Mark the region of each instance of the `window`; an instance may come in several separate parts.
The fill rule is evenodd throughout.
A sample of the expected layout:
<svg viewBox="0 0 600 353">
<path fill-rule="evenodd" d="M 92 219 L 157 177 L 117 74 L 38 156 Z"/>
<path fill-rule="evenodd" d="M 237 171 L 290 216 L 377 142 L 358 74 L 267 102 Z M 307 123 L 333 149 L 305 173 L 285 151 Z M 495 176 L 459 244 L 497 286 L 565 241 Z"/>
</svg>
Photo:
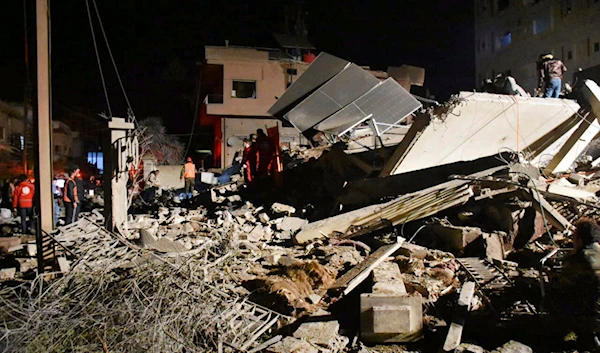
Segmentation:
<svg viewBox="0 0 600 353">
<path fill-rule="evenodd" d="M 594 52 L 599 52 L 600 50 L 600 42 L 595 42 L 594 45 Z"/>
<path fill-rule="evenodd" d="M 567 56 L 567 60 L 572 60 L 573 58 L 573 53 L 572 51 L 568 51 Z"/>
<path fill-rule="evenodd" d="M 4 141 L 6 137 L 5 135 L 6 131 L 5 133 L 5 128 L 1 126 L 0 127 L 0 141 Z"/>
<path fill-rule="evenodd" d="M 54 153 L 60 153 L 60 147 L 59 145 L 55 145 L 54 148 Z"/>
<path fill-rule="evenodd" d="M 509 7 L 509 0 L 497 0 L 497 7 L 499 12 L 504 10 Z"/>
<path fill-rule="evenodd" d="M 562 18 L 564 18 L 573 11 L 573 0 L 562 0 L 561 3 L 561 14 Z"/>
<path fill-rule="evenodd" d="M 511 44 L 512 40 L 512 37 L 511 32 L 506 32 L 504 35 L 499 38 L 499 47 L 502 48 L 503 48 Z"/>
<path fill-rule="evenodd" d="M 24 136 L 22 135 L 20 135 L 19 138 L 20 146 L 20 148 L 23 152 L 25 145 Z"/>
<path fill-rule="evenodd" d="M 233 80 L 231 98 L 257 99 L 256 86 L 256 81 L 234 81 Z"/>
<path fill-rule="evenodd" d="M 545 15 L 534 20 L 533 23 L 533 31 L 534 35 L 536 35 L 544 32 L 550 29 L 551 25 L 550 15 Z"/>
</svg>

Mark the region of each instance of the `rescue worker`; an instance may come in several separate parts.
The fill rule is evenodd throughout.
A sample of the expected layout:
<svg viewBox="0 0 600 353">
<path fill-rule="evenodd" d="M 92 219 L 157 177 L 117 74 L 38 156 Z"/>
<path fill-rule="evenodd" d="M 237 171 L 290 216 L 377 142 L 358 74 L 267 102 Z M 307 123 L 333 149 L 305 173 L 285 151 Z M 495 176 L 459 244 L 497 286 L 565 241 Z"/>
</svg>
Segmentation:
<svg viewBox="0 0 600 353">
<path fill-rule="evenodd" d="M 540 84 L 545 83 L 545 91 L 544 98 L 559 98 L 560 93 L 561 93 L 563 73 L 567 71 L 566 67 L 562 61 L 554 58 L 552 54 L 548 54 L 542 57 L 543 60 L 541 65 L 540 74 Z"/>
<path fill-rule="evenodd" d="M 28 180 L 26 174 L 21 174 L 18 179 L 18 184 L 15 188 L 13 196 L 13 207 L 19 215 L 21 219 L 21 225 L 23 234 L 28 234 L 28 229 L 35 230 L 33 210 L 33 200 L 35 193 L 35 186 Z M 29 218 L 29 227 L 28 227 L 27 218 Z"/>
<path fill-rule="evenodd" d="M 589 218 L 582 218 L 577 223 L 573 238 L 574 252 L 564 260 L 560 274 L 552 287 L 552 306 L 561 317 L 559 321 L 577 334 L 577 347 L 584 349 L 592 349 L 600 347 L 600 342 L 596 336 L 600 331 L 600 243 L 600 226 L 593 220 Z"/>
<path fill-rule="evenodd" d="M 65 224 L 70 224 L 75 221 L 75 217 L 77 208 L 79 201 L 77 187 L 75 179 L 79 172 L 79 168 L 67 170 L 68 177 L 65 183 L 63 194 L 63 201 L 65 208 Z"/>
<path fill-rule="evenodd" d="M 257 134 L 255 146 L 257 154 L 257 165 L 256 174 L 258 178 L 264 178 L 269 176 L 270 167 L 273 160 L 275 150 L 273 142 L 264 132 L 262 129 L 258 129 Z"/>
<path fill-rule="evenodd" d="M 78 220 L 80 213 L 81 213 L 83 201 L 85 200 L 85 183 L 81 176 L 81 173 L 77 173 L 76 178 L 75 176 L 75 181 L 77 189 L 77 197 L 78 201 L 77 205 L 75 209 L 74 221 Z"/>
<path fill-rule="evenodd" d="M 181 171 L 180 180 L 183 179 L 185 180 L 185 187 L 184 191 L 188 199 L 192 199 L 195 184 L 196 170 L 195 164 L 193 162 L 191 157 L 187 157 L 186 162 L 183 167 Z"/>
<path fill-rule="evenodd" d="M 143 199 L 148 202 L 152 202 L 156 199 L 156 194 L 159 189 L 160 184 L 159 179 L 159 175 L 160 171 L 156 170 L 150 172 L 145 183 L 145 186 L 143 195 Z"/>
<path fill-rule="evenodd" d="M 244 147 L 242 157 L 242 168 L 244 168 L 244 177 L 246 184 L 252 183 L 256 173 L 256 150 L 252 145 L 251 140 L 247 138 L 243 140 Z"/>
</svg>

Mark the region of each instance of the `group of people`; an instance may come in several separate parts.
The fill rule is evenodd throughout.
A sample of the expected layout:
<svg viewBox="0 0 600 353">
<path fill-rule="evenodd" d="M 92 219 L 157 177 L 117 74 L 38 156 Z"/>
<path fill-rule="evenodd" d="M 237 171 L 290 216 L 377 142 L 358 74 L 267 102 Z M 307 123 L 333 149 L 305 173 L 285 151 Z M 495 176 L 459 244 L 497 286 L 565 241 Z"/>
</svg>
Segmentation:
<svg viewBox="0 0 600 353">
<path fill-rule="evenodd" d="M 81 177 L 79 168 L 76 167 L 56 175 L 52 182 L 52 186 L 54 209 L 54 226 L 58 225 L 60 210 L 63 206 L 65 210 L 65 224 L 69 224 L 77 220 L 82 209 L 82 202 L 90 193 L 95 191 L 99 184 L 94 175 L 90 177 L 89 181 L 85 182 Z M 34 208 L 35 187 L 33 182 L 24 173 L 17 178 L 11 178 L 6 180 L 2 187 L 2 208 L 10 209 L 21 218 L 21 230 L 23 234 L 28 234 L 36 229 L 35 225 Z"/>
<path fill-rule="evenodd" d="M 258 129 L 255 135 L 251 135 L 249 139 L 244 139 L 244 147 L 242 157 L 242 167 L 244 170 L 244 176 L 246 184 L 252 184 L 257 181 L 263 181 L 272 176 L 275 161 L 276 151 L 276 146 L 272 139 L 267 136 L 262 129 Z"/>
</svg>

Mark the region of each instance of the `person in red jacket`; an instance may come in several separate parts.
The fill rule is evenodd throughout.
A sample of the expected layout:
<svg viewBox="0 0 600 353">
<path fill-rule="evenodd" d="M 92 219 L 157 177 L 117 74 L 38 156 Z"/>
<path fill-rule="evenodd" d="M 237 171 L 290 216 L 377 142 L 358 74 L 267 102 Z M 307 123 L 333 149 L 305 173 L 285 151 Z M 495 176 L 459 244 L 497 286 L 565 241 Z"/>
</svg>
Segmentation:
<svg viewBox="0 0 600 353">
<path fill-rule="evenodd" d="M 15 189 L 13 196 L 13 208 L 17 211 L 21 218 L 22 233 L 27 234 L 28 230 L 27 217 L 29 217 L 29 223 L 31 230 L 35 229 L 34 223 L 33 206 L 33 200 L 35 193 L 35 186 L 28 180 L 26 174 L 21 174 L 18 179 L 18 184 Z"/>
<path fill-rule="evenodd" d="M 252 145 L 250 139 L 244 139 L 243 141 L 244 145 L 242 163 L 242 168 L 244 168 L 244 176 L 246 184 L 250 184 L 253 182 L 256 172 L 256 150 Z"/>
</svg>

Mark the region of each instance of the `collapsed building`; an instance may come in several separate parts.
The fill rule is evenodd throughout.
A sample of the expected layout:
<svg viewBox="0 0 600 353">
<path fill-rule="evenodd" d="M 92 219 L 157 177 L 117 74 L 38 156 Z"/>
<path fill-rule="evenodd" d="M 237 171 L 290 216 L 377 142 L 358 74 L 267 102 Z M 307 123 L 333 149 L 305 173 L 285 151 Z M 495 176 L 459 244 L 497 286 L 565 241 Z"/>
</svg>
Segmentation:
<svg viewBox="0 0 600 353">
<path fill-rule="evenodd" d="M 393 78 L 380 80 L 359 66 L 323 52 L 268 110 L 275 118 L 286 120 L 313 144 L 313 148 L 296 150 L 286 165 L 282 185 L 259 191 L 246 189 L 242 178 L 214 187 L 186 203 L 169 198 L 121 216 L 123 227 L 105 228 L 105 216 L 97 210 L 48 236 L 44 255 L 53 258 L 55 272 L 35 275 L 35 246 L 27 239 L 0 237 L 4 248 L 2 305 L 2 347 L 20 351 L 46 348 L 97 351 L 337 352 L 438 351 L 473 352 L 563 351 L 577 346 L 577 338 L 563 340 L 549 305 L 550 278 L 559 268 L 577 219 L 598 216 L 600 183 L 595 156 L 584 158 L 599 131 L 600 89 L 593 81 L 586 81 L 577 101 L 461 92 L 442 105 L 412 95 Z"/>
</svg>

